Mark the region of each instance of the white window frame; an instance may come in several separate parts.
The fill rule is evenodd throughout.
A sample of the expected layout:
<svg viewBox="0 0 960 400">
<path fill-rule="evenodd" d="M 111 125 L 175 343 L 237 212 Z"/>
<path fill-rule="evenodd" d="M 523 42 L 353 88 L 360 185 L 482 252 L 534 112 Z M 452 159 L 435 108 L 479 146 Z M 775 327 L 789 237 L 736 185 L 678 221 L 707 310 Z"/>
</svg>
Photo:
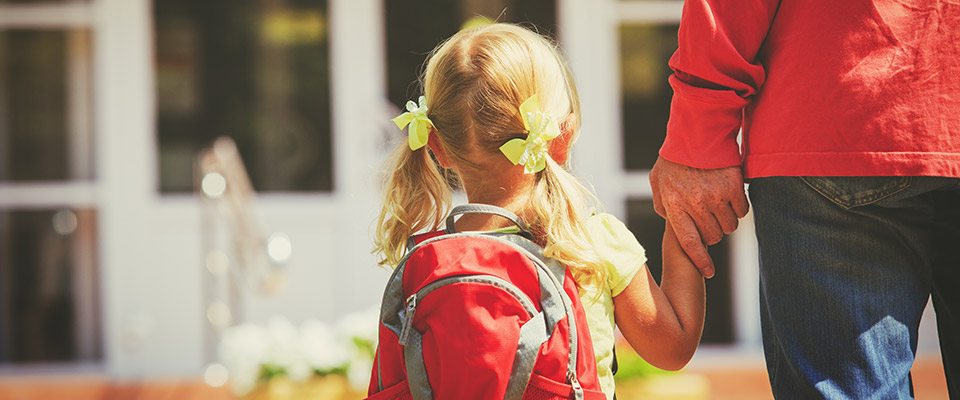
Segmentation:
<svg viewBox="0 0 960 400">
<path fill-rule="evenodd" d="M 63 30 L 67 35 L 68 84 L 66 113 L 69 169 L 82 175 L 81 179 L 54 181 L 0 182 L 0 211 L 45 210 L 67 208 L 93 208 L 99 213 L 103 210 L 97 194 L 99 186 L 92 160 L 96 126 L 91 105 L 93 86 L 97 79 L 93 76 L 94 56 L 90 48 L 95 37 L 94 10 L 93 3 L 72 2 L 68 3 L 34 3 L 20 4 L 0 3 L 0 30 Z M 96 318 L 99 292 L 93 299 L 89 298 L 89 290 L 96 285 L 90 278 L 103 278 L 96 264 L 77 263 L 73 272 L 76 278 L 75 286 L 77 290 L 74 305 L 78 346 L 78 358 L 92 357 L 92 350 L 86 344 L 92 343 L 92 336 L 103 329 Z M 85 360 L 21 364 L 11 363 L 0 364 L 0 374 L 31 374 L 94 373 L 103 370 L 105 355 L 98 362 Z M 89 29 L 90 37 L 72 34 L 77 29 Z"/>
<path fill-rule="evenodd" d="M 96 178 L 88 181 L 0 184 L 0 209 L 29 209 L 59 207 L 94 207 L 98 211 L 100 300 L 103 359 L 95 363 L 59 363 L 55 365 L 2 365 L 0 371 L 13 374 L 85 374 L 102 372 L 112 377 L 173 376 L 196 377 L 206 364 L 201 274 L 200 203 L 194 195 L 164 195 L 159 192 L 156 134 L 153 53 L 153 4 L 151 0 L 92 0 L 85 2 L 22 4 L 0 4 L 0 29 L 50 29 L 89 28 L 93 35 L 91 102 L 74 105 L 77 112 L 92 105 Z M 294 259 L 298 269 L 325 268 L 323 277 L 332 282 L 370 282 L 364 288 L 320 282 L 312 304 L 302 301 L 304 290 L 276 298 L 250 298 L 247 312 L 261 323 L 279 308 L 294 319 L 310 316 L 330 321 L 343 313 L 377 304 L 388 272 L 378 268 L 370 253 L 369 226 L 375 215 L 379 198 L 376 182 L 382 153 L 382 118 L 368 114 L 370 109 L 383 104 L 385 97 L 382 6 L 380 0 L 328 0 L 334 190 L 330 192 L 272 193 L 259 196 L 257 215 L 268 229 L 285 231 L 293 237 L 306 237 L 300 243 L 294 238 Z M 336 254 L 311 254 L 312 240 L 333 240 Z M 317 238 L 316 230 L 328 233 Z"/>
<path fill-rule="evenodd" d="M 211 349 L 205 343 L 209 327 L 203 315 L 202 258 L 200 225 L 201 205 L 194 194 L 165 194 L 159 193 L 153 64 L 153 5 L 151 0 L 97 0 L 102 24 L 98 46 L 102 62 L 98 82 L 104 82 L 98 94 L 98 110 L 105 121 L 99 130 L 101 184 L 102 202 L 103 284 L 109 375 L 132 378 L 147 374 L 196 376 L 210 360 Z M 378 268 L 370 252 L 369 229 L 379 198 L 376 186 L 380 159 L 381 124 L 367 112 L 385 99 L 381 1 L 377 0 L 327 0 L 330 73 L 334 184 L 332 192 L 284 192 L 258 195 L 256 215 L 268 231 L 284 231 L 292 237 L 294 248 L 291 276 L 309 269 L 323 269 L 324 281 L 317 281 L 316 294 L 295 288 L 275 297 L 251 296 L 244 300 L 244 316 L 260 324 L 279 312 L 295 321 L 310 317 L 331 321 L 337 316 L 378 303 L 387 272 Z M 318 254 L 313 247 L 333 239 L 335 254 Z M 144 262 L 143 253 L 159 252 L 166 260 Z M 330 282 L 371 282 L 360 291 L 356 286 Z M 180 301 L 170 302 L 163 296 L 175 289 Z M 159 267 L 174 277 L 158 276 L 154 271 Z M 183 325 L 176 331 L 167 326 L 171 321 Z"/>
</svg>

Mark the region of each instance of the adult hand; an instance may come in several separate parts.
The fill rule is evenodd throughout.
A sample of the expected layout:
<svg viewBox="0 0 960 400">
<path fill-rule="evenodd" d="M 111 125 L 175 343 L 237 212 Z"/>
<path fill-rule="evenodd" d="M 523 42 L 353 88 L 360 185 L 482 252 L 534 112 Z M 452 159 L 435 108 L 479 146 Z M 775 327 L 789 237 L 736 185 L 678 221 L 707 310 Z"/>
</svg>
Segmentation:
<svg viewBox="0 0 960 400">
<path fill-rule="evenodd" d="M 650 180 L 655 211 L 670 222 L 684 251 L 705 277 L 712 277 L 715 271 L 714 263 L 707 252 L 707 245 L 713 245 L 720 241 L 724 235 L 734 232 L 738 226 L 738 220 L 747 214 L 749 207 L 744 190 L 744 184 L 741 170 L 739 166 L 716 169 L 699 169 L 671 162 L 659 157 L 650 174 Z"/>
</svg>

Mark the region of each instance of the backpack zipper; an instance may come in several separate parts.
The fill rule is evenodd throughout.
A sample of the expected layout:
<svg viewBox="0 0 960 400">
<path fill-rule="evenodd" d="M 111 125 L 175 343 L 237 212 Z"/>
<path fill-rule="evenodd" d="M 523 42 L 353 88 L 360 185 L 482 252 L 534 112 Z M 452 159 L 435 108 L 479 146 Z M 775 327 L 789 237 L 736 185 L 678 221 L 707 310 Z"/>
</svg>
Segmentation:
<svg viewBox="0 0 960 400">
<path fill-rule="evenodd" d="M 406 299 L 405 304 L 404 317 L 402 327 L 398 337 L 398 341 L 402 346 L 406 346 L 408 342 L 410 329 L 412 328 L 413 315 L 415 314 L 417 302 L 417 293 L 414 293 Z"/>
<path fill-rule="evenodd" d="M 568 380 L 569 380 L 574 392 L 574 400 L 584 400 L 584 393 L 583 389 L 578 380 L 575 373 L 568 371 Z"/>
</svg>

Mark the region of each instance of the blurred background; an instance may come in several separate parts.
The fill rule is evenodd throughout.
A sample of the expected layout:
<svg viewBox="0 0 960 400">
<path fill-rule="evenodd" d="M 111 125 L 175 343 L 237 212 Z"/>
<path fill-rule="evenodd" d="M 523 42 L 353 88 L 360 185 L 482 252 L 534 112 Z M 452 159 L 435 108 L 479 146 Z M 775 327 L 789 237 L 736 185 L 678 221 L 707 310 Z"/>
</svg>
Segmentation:
<svg viewBox="0 0 960 400">
<path fill-rule="evenodd" d="M 238 362 L 224 340 L 236 333 L 295 338 L 347 335 L 351 344 L 363 335 L 349 326 L 376 309 L 389 271 L 376 267 L 370 238 L 378 206 L 380 166 L 390 146 L 404 137 L 390 121 L 404 103 L 420 95 L 416 81 L 427 52 L 466 24 L 495 20 L 524 23 L 559 41 L 578 82 L 583 106 L 583 132 L 572 159 L 575 172 L 591 181 L 608 211 L 624 219 L 649 251 L 651 268 L 658 277 L 662 221 L 653 211 L 647 176 L 663 140 L 671 95 L 667 61 L 676 47 L 682 0 L 0 0 L 0 398 L 231 398 L 230 374 Z M 746 217 L 738 231 L 711 249 L 719 272 L 708 284 L 707 320 L 701 350 L 667 391 L 687 387 L 705 388 L 700 398 L 770 398 L 760 350 L 757 263 L 751 216 Z M 946 398 L 932 313 L 927 309 L 914 380 L 920 398 Z M 329 359 L 327 368 L 309 364 L 314 375 L 351 375 Z"/>
</svg>

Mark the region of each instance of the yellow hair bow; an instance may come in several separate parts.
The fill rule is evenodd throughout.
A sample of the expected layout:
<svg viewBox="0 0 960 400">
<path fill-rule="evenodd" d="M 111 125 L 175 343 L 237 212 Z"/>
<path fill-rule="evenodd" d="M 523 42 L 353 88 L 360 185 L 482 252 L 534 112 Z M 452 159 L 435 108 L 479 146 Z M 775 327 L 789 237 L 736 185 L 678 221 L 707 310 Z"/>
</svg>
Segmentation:
<svg viewBox="0 0 960 400">
<path fill-rule="evenodd" d="M 430 126 L 434 126 L 432 122 L 426 115 L 428 109 L 425 97 L 421 95 L 418 100 L 420 105 L 409 100 L 406 104 L 407 111 L 400 115 L 392 119 L 392 120 L 401 130 L 409 124 L 408 137 L 408 143 L 411 150 L 416 150 L 427 144 Z"/>
<path fill-rule="evenodd" d="M 545 168 L 549 149 L 548 142 L 560 135 L 559 124 L 550 112 L 541 112 L 538 96 L 535 94 L 523 102 L 519 109 L 528 135 L 526 139 L 512 139 L 500 147 L 501 152 L 515 165 L 521 164 L 525 166 L 524 173 L 537 173 Z"/>
</svg>

